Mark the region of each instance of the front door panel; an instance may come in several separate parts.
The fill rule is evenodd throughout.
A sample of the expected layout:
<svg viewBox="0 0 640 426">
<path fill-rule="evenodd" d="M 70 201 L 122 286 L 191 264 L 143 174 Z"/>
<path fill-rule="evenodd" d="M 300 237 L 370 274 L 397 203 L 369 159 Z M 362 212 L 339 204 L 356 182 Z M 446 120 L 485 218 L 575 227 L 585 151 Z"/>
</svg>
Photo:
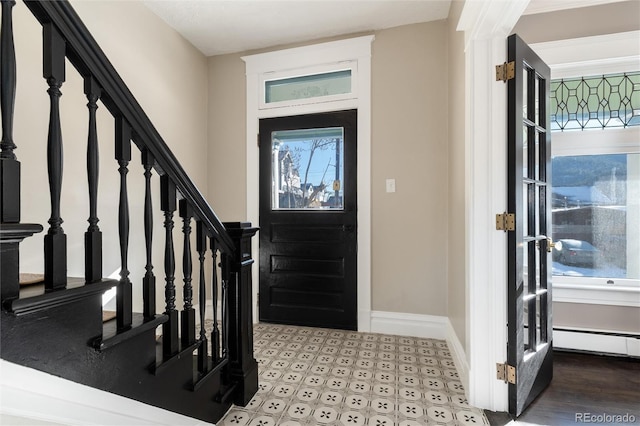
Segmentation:
<svg viewBox="0 0 640 426">
<path fill-rule="evenodd" d="M 356 186 L 356 110 L 267 119 L 260 120 L 260 275 L 259 316 L 261 321 L 291 324 L 349 329 L 357 329 L 356 228 L 357 201 Z"/>
</svg>

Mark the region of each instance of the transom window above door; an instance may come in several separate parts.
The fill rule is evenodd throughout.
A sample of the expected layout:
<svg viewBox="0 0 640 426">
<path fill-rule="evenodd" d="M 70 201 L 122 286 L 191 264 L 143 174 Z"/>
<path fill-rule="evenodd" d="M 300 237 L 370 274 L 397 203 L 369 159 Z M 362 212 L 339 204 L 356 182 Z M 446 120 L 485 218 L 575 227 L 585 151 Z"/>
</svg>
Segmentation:
<svg viewBox="0 0 640 426">
<path fill-rule="evenodd" d="M 349 68 L 349 70 L 335 71 L 296 77 L 268 80 L 264 82 L 265 97 L 264 101 L 268 104 L 273 103 L 304 99 L 350 94 L 352 90 L 351 86 L 352 72 Z"/>
<path fill-rule="evenodd" d="M 295 106 L 316 104 L 348 100 L 357 98 L 358 78 L 358 69 L 356 61 L 351 60 L 310 66 L 295 70 L 271 71 L 260 74 L 259 99 L 259 109 L 264 110 Z"/>
</svg>

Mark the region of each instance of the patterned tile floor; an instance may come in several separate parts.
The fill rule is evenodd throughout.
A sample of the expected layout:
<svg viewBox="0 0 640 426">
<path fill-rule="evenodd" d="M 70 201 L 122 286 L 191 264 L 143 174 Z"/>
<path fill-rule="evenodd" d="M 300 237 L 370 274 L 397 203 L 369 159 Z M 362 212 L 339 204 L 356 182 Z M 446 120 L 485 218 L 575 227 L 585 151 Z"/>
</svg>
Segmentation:
<svg viewBox="0 0 640 426">
<path fill-rule="evenodd" d="M 254 340 L 255 356 L 259 364 L 259 391 L 246 407 L 233 407 L 219 424 L 227 426 L 288 426 L 311 425 L 354 426 L 485 425 L 489 424 L 482 411 L 468 405 L 453 361 L 445 341 L 284 325 L 258 324 L 254 326 Z"/>
</svg>

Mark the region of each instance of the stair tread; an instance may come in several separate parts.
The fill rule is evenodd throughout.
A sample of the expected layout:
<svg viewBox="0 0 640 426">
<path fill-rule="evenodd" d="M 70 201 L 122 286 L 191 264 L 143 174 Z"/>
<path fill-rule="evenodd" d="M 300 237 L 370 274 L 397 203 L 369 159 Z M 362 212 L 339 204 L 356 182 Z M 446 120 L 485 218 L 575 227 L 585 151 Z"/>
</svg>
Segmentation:
<svg viewBox="0 0 640 426">
<path fill-rule="evenodd" d="M 41 281 L 36 281 L 39 274 L 20 274 L 20 299 L 30 298 L 47 294 L 44 284 L 44 275 L 40 275 L 43 277 Z M 67 277 L 67 283 L 66 290 L 75 289 L 87 285 L 84 278 L 78 277 Z M 99 283 L 110 282 L 114 285 L 118 284 L 116 280 L 103 279 L 100 282 L 88 284 L 88 285 L 101 284 Z M 22 281 L 24 275 L 26 280 L 30 278 L 33 282 L 30 281 L 24 284 Z"/>
<path fill-rule="evenodd" d="M 114 286 L 118 284 L 118 280 L 104 279 L 96 283 L 86 284 L 83 278 L 68 278 L 67 287 L 63 289 L 46 292 L 44 282 L 36 285 L 22 286 L 20 293 L 20 298 L 8 301 L 5 306 L 10 311 L 17 315 L 25 314 L 71 302 L 80 298 L 87 297 L 96 293 L 103 293 Z"/>
<path fill-rule="evenodd" d="M 167 321 L 167 317 L 164 315 L 157 315 L 153 318 L 149 319 L 145 319 L 143 313 L 132 313 L 132 322 L 131 327 L 127 330 L 119 332 L 117 330 L 117 321 L 107 321 L 103 323 L 103 333 L 102 337 L 94 342 L 94 347 L 101 350 L 105 350 L 148 330 L 153 329 Z"/>
<path fill-rule="evenodd" d="M 19 276 L 19 280 L 20 286 L 25 286 L 39 284 L 43 284 L 44 280 L 44 274 L 34 273 L 20 273 Z"/>
</svg>

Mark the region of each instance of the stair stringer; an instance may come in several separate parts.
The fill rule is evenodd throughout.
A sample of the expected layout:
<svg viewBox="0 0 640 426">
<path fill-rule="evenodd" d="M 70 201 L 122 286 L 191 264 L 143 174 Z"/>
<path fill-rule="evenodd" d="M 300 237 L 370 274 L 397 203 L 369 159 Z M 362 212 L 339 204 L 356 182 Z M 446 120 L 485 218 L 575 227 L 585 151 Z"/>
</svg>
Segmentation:
<svg viewBox="0 0 640 426">
<path fill-rule="evenodd" d="M 173 358 L 161 372 L 152 373 L 156 362 L 156 343 L 155 328 L 150 328 L 104 350 L 97 350 L 93 345 L 101 337 L 103 328 L 101 317 L 101 296 L 99 292 L 90 294 L 83 298 L 74 298 L 73 301 L 21 315 L 15 315 L 3 310 L 0 337 L 1 357 L 5 360 L 41 371 L 88 386 L 206 421 L 213 422 L 221 418 L 231 406 L 231 402 L 221 403 L 215 400 L 222 394 L 221 371 L 209 376 L 194 391 L 194 357 L 187 354 Z"/>
<path fill-rule="evenodd" d="M 67 380 L 44 372 L 9 362 L 0 359 L 0 424 L 2 424 L 2 416 L 6 415 L 44 422 L 50 422 L 67 425 L 89 425 L 94 424 L 113 425 L 136 424 L 134 425 L 199 426 L 213 424 L 189 417 L 118 395 Z"/>
</svg>

